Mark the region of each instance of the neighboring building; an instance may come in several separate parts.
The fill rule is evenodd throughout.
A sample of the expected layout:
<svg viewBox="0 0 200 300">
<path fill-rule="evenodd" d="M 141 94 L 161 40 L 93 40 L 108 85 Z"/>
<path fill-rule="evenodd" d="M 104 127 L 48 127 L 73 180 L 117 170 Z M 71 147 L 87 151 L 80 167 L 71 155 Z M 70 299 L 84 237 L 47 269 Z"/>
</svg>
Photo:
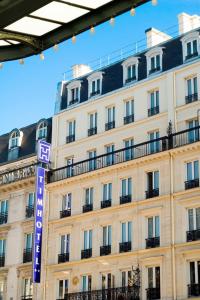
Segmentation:
<svg viewBox="0 0 200 300">
<path fill-rule="evenodd" d="M 146 31 L 148 49 L 124 60 L 61 84 L 61 94 L 56 103 L 56 113 L 53 119 L 52 143 L 53 151 L 53 171 L 49 172 L 47 189 L 49 197 L 46 225 L 43 274 L 45 282 L 43 299 L 140 299 L 160 299 L 184 299 L 200 296 L 200 198 L 199 175 L 200 147 L 199 135 L 200 89 L 200 28 L 186 32 L 183 22 L 191 22 L 199 16 L 180 15 L 180 36 L 174 39 L 153 28 Z"/>
<path fill-rule="evenodd" d="M 31 299 L 35 295 L 34 299 L 42 299 L 40 295 L 40 288 L 33 290 L 32 277 L 32 252 L 33 230 L 35 191 L 35 169 L 37 160 L 36 155 L 36 147 L 38 139 L 44 139 L 51 142 L 51 119 L 44 119 L 36 123 L 20 129 L 15 129 L 11 132 L 0 136 L 0 299 L 7 300 Z"/>
</svg>

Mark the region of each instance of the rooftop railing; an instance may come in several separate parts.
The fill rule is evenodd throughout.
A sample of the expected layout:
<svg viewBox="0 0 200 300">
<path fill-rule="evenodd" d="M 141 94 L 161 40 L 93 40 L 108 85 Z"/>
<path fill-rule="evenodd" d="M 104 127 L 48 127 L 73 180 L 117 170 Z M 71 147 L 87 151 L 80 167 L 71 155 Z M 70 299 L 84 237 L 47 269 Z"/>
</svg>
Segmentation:
<svg viewBox="0 0 200 300">
<path fill-rule="evenodd" d="M 109 166 L 114 165 L 128 161 L 133 160 L 165 151 L 190 144 L 200 140 L 199 130 L 200 132 L 200 126 L 192 128 L 188 129 L 166 136 L 156 139 L 148 141 L 128 147 L 104 154 L 88 159 L 77 162 L 70 165 L 59 168 L 48 172 L 47 181 L 48 183 L 52 183 L 58 181 L 83 174 L 101 169 Z M 128 149 L 132 153 L 131 158 L 127 157 L 127 153 Z M 109 157 L 112 157 L 112 164 L 108 164 Z M 95 164 L 95 168 L 91 168 L 91 164 Z"/>
</svg>

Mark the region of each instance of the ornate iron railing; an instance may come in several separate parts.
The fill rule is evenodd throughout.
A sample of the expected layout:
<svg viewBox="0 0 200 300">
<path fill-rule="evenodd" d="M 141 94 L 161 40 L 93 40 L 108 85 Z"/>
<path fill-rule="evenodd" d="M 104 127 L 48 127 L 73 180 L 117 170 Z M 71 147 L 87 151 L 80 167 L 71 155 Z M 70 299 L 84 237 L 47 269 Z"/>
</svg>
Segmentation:
<svg viewBox="0 0 200 300">
<path fill-rule="evenodd" d="M 188 285 L 188 297 L 193 297 L 193 296 L 197 297 L 195 296 L 200 296 L 200 283 L 196 283 L 198 284 L 192 284 Z"/>
<path fill-rule="evenodd" d="M 32 260 L 32 248 L 26 248 L 28 249 L 24 249 L 23 256 L 23 263 L 31 262 Z"/>
<path fill-rule="evenodd" d="M 34 206 L 32 205 L 28 205 L 30 206 L 26 206 L 26 218 L 30 218 L 34 216 Z"/>
<path fill-rule="evenodd" d="M 200 229 L 196 229 L 196 230 L 187 231 L 186 234 L 187 243 L 188 242 L 200 240 Z"/>
<path fill-rule="evenodd" d="M 159 247 L 160 245 L 160 237 L 154 237 L 150 238 L 147 238 L 146 241 L 146 248 L 149 249 L 147 248 L 152 248 Z"/>
<path fill-rule="evenodd" d="M 100 249 L 100 256 L 109 255 L 111 252 L 111 245 L 104 245 L 106 246 L 101 246 Z"/>
</svg>

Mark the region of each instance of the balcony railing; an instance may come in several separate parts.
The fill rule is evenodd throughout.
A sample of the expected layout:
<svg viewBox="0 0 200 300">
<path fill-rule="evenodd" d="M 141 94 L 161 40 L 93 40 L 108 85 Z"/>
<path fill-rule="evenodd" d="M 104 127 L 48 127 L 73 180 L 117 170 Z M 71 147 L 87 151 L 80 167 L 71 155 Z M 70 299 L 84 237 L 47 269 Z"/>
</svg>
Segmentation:
<svg viewBox="0 0 200 300">
<path fill-rule="evenodd" d="M 75 134 L 71 135 L 70 135 L 66 137 L 66 143 L 70 143 L 75 141 Z"/>
<path fill-rule="evenodd" d="M 199 178 L 197 178 L 192 180 L 186 181 L 185 182 L 185 190 L 194 188 L 199 187 Z"/>
<path fill-rule="evenodd" d="M 154 189 L 150 190 L 149 190 L 145 192 L 146 196 L 146 200 L 147 199 L 159 196 L 159 188 Z"/>
<path fill-rule="evenodd" d="M 88 249 L 86 249 L 81 251 L 81 259 L 86 259 L 92 257 L 92 248 Z"/>
<path fill-rule="evenodd" d="M 119 243 L 119 252 L 121 253 L 131 251 L 132 247 L 130 240 L 129 242 L 125 242 Z"/>
<path fill-rule="evenodd" d="M 159 66 L 157 67 L 156 67 L 150 70 L 149 73 L 150 74 L 152 74 L 161 70 L 161 67 Z"/>
<path fill-rule="evenodd" d="M 136 285 L 131 286 L 121 287 L 115 288 L 105 289 L 90 291 L 86 292 L 72 293 L 67 294 L 62 298 L 56 299 L 59 300 L 123 300 L 139 300 L 140 298 L 140 286 Z"/>
<path fill-rule="evenodd" d="M 159 247 L 160 245 L 160 237 L 155 237 L 151 238 L 147 238 L 146 241 L 146 248 L 149 249 L 147 248 L 152 248 Z"/>
<path fill-rule="evenodd" d="M 110 199 L 106 200 L 101 201 L 101 208 L 103 209 L 104 208 L 111 207 L 112 203 L 112 200 Z"/>
<path fill-rule="evenodd" d="M 199 296 L 200 296 L 200 283 L 196 283 L 198 284 L 192 284 L 188 285 L 188 297 Z"/>
<path fill-rule="evenodd" d="M 122 195 L 124 196 L 120 196 L 120 204 L 123 204 L 130 203 L 132 199 L 132 195 Z"/>
<path fill-rule="evenodd" d="M 148 111 L 148 117 L 150 117 L 159 113 L 159 106 L 154 106 L 156 107 L 149 108 Z"/>
<path fill-rule="evenodd" d="M 194 52 L 194 53 L 189 54 L 185 57 L 186 59 L 187 60 L 192 58 L 198 56 L 198 52 Z"/>
<path fill-rule="evenodd" d="M 129 124 L 133 122 L 134 122 L 134 114 L 130 114 L 132 115 L 125 116 L 124 119 L 124 125 Z"/>
<path fill-rule="evenodd" d="M 8 212 L 1 212 L 0 215 L 0 225 L 5 224 L 7 223 L 8 217 Z"/>
<path fill-rule="evenodd" d="M 23 256 L 23 263 L 31 262 L 32 260 L 32 248 L 26 248 L 28 249 L 24 249 Z"/>
<path fill-rule="evenodd" d="M 193 102 L 198 101 L 198 93 L 194 93 L 194 94 L 187 95 L 185 98 L 185 103 L 188 104 Z"/>
<path fill-rule="evenodd" d="M 70 261 L 69 260 L 69 253 L 62 253 L 58 255 L 58 263 L 62 263 Z"/>
<path fill-rule="evenodd" d="M 92 127 L 94 128 L 89 128 L 88 131 L 88 136 L 91 136 L 97 134 L 97 127 Z"/>
<path fill-rule="evenodd" d="M 93 210 L 93 204 L 87 204 L 83 206 L 83 213 L 85 213 Z"/>
<path fill-rule="evenodd" d="M 100 90 L 96 90 L 96 91 L 90 93 L 90 97 L 92 97 L 96 95 L 99 95 L 100 94 Z"/>
<path fill-rule="evenodd" d="M 26 218 L 30 218 L 34 216 L 34 206 L 32 205 L 28 205 L 30 206 L 26 206 Z"/>
<path fill-rule="evenodd" d="M 67 209 L 69 210 L 64 210 L 60 211 L 60 218 L 63 218 L 71 216 L 71 209 Z"/>
<path fill-rule="evenodd" d="M 94 170 L 90 168 L 91 164 L 95 164 L 95 170 L 108 167 L 108 160 L 111 156 L 115 159 L 112 160 L 112 165 L 114 165 L 125 162 L 131 159 L 125 154 L 129 151 L 134 154 L 130 158 L 133 160 L 157 153 L 176 148 L 190 144 L 196 142 L 198 142 L 200 138 L 200 134 L 196 135 L 195 140 L 191 140 L 190 136 L 192 132 L 200 132 L 200 126 L 198 126 L 193 128 L 187 129 L 168 136 L 161 137 L 161 138 L 134 145 L 129 147 L 124 148 L 92 158 L 77 162 L 48 172 L 47 182 L 50 183 L 76 176 L 90 172 Z M 152 153 L 152 145 L 156 144 L 157 146 Z"/>
<path fill-rule="evenodd" d="M 33 296 L 31 295 L 24 295 L 26 296 L 22 296 L 21 299 L 22 300 L 32 300 L 33 298 Z"/>
<path fill-rule="evenodd" d="M 136 76 L 132 76 L 132 77 L 127 78 L 125 81 L 126 84 L 136 80 Z"/>
<path fill-rule="evenodd" d="M 147 291 L 147 300 L 161 299 L 160 298 L 160 288 L 148 288 Z"/>
<path fill-rule="evenodd" d="M 69 106 L 73 105 L 79 102 L 79 99 L 77 98 L 75 99 L 74 99 L 69 102 Z"/>
<path fill-rule="evenodd" d="M 115 128 L 115 121 L 112 121 L 105 124 L 105 131 L 111 130 L 111 129 Z"/>
<path fill-rule="evenodd" d="M 100 249 L 100 256 L 109 255 L 111 252 L 111 245 L 104 245 L 106 246 L 101 246 Z"/>
<path fill-rule="evenodd" d="M 5 253 L 1 253 L 3 254 L 0 254 L 0 267 L 4 267 L 5 263 Z"/>
<path fill-rule="evenodd" d="M 200 240 L 200 229 L 196 229 L 198 230 L 187 231 L 186 233 L 186 237 L 188 243 L 189 242 Z"/>
</svg>

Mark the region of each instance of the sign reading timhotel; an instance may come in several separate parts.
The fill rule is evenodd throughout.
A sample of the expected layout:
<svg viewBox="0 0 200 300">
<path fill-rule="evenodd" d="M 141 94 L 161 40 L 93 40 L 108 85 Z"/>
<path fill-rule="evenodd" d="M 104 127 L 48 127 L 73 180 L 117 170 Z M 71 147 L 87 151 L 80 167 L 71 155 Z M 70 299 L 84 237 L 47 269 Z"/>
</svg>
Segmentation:
<svg viewBox="0 0 200 300">
<path fill-rule="evenodd" d="M 39 166 L 37 167 L 36 178 L 36 194 L 35 215 L 35 219 L 34 240 L 33 261 L 33 282 L 36 283 L 40 283 L 41 273 L 41 264 L 42 244 L 42 240 L 43 218 L 44 197 L 45 175 L 45 168 Z M 44 141 L 39 141 L 38 144 L 38 161 L 44 163 L 48 164 L 50 160 L 50 144 Z"/>
</svg>

